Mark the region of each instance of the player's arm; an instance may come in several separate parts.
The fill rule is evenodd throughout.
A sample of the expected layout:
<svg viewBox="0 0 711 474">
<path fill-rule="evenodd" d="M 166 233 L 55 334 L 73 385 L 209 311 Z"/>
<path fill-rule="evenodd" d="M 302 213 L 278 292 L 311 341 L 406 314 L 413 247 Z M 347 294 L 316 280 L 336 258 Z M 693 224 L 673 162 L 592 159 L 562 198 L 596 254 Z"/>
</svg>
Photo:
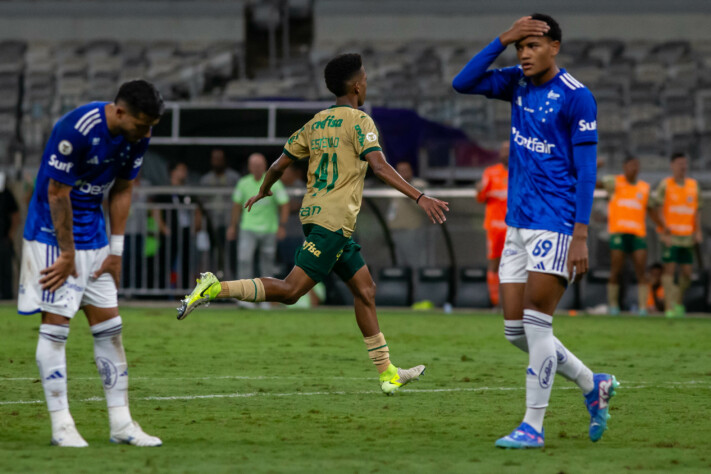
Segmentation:
<svg viewBox="0 0 711 474">
<path fill-rule="evenodd" d="M 667 226 L 661 211 L 665 200 L 666 192 L 666 181 L 662 180 L 652 195 L 650 200 L 651 204 L 649 207 L 650 212 L 649 213 L 650 217 L 657 225 L 657 230 L 660 235 L 660 238 L 665 245 L 669 246 L 671 242 L 671 231 Z"/>
<path fill-rule="evenodd" d="M 695 230 L 694 234 L 696 243 L 701 244 L 703 241 L 703 234 L 702 230 L 701 217 L 702 199 L 700 189 L 697 192 L 697 206 L 695 214 Z"/>
<path fill-rule="evenodd" d="M 60 254 L 56 261 L 49 267 L 44 269 L 40 272 L 42 276 L 40 280 L 43 290 L 55 291 L 61 287 L 69 276 L 78 276 L 75 267 L 75 251 L 73 233 L 73 214 L 70 194 L 73 187 L 50 178 L 48 188 L 48 200 L 57 242 L 60 250 Z"/>
<path fill-rule="evenodd" d="M 129 215 L 132 198 L 133 181 L 121 178 L 117 178 L 114 183 L 109 192 L 108 200 L 110 231 L 109 254 L 102 263 L 99 269 L 92 274 L 92 278 L 97 278 L 105 273 L 109 272 L 118 288 L 122 262 L 122 256 L 124 248 L 124 238 L 126 223 Z"/>
<path fill-rule="evenodd" d="M 485 170 L 482 176 L 482 179 L 476 183 L 475 187 L 476 191 L 476 197 L 477 201 L 481 203 L 485 203 L 487 199 L 487 195 L 488 185 L 490 181 L 489 176 L 486 170 Z"/>
<path fill-rule="evenodd" d="M 569 249 L 568 270 L 571 279 L 578 282 L 588 270 L 589 266 L 587 241 L 589 220 L 592 208 L 594 191 L 596 183 L 597 165 L 597 147 L 595 143 L 581 143 L 573 147 L 574 165 L 577 173 L 576 202 L 576 213 L 573 233 Z"/>
<path fill-rule="evenodd" d="M 418 205 L 423 209 L 434 223 L 443 223 L 447 220 L 443 211 L 449 211 L 448 203 L 427 196 L 422 192 L 411 185 L 390 165 L 388 164 L 382 151 L 377 150 L 366 153 L 365 158 L 371 168 L 377 177 L 409 198 L 415 200 Z"/>
<path fill-rule="evenodd" d="M 286 168 L 291 165 L 293 159 L 283 153 L 270 167 L 267 171 L 263 182 L 257 195 L 253 196 L 246 202 L 244 206 L 249 212 L 254 204 L 265 197 L 272 195 L 271 188 L 281 177 Z"/>
<path fill-rule="evenodd" d="M 520 74 L 517 68 L 487 71 L 489 67 L 504 50 L 510 44 L 529 36 L 541 36 L 550 29 L 545 22 L 533 19 L 529 16 L 517 20 L 510 29 L 503 33 L 488 45 L 471 60 L 454 78 L 452 84 L 454 89 L 459 93 L 474 94 L 481 94 L 495 98 L 510 99 L 508 91 L 509 75 Z"/>
</svg>

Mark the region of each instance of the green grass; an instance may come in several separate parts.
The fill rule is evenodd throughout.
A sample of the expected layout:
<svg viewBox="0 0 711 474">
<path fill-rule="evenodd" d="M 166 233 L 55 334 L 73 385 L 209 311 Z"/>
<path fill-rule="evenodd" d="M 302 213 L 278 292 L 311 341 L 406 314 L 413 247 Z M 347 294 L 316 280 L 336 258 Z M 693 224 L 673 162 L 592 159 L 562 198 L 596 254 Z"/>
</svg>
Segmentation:
<svg viewBox="0 0 711 474">
<path fill-rule="evenodd" d="M 381 327 L 388 340 L 393 361 L 404 366 L 426 363 L 429 369 L 422 380 L 390 398 L 379 392 L 376 376 L 350 310 L 288 311 L 234 311 L 231 307 L 207 308 L 178 323 L 171 308 L 122 309 L 124 336 L 131 376 L 131 411 L 148 433 L 162 437 L 165 446 L 155 449 L 110 445 L 103 391 L 93 362 L 92 341 L 83 315 L 74 320 L 67 348 L 70 406 L 78 428 L 90 445 L 86 450 L 49 447 L 50 427 L 34 360 L 39 317 L 18 317 L 11 306 L 0 307 L 0 472 L 148 472 L 439 472 L 543 473 L 707 471 L 711 469 L 711 319 L 666 320 L 657 318 L 558 317 L 554 324 L 557 336 L 594 370 L 614 372 L 622 385 L 612 403 L 609 431 L 596 445 L 587 439 L 588 418 L 578 389 L 558 376 L 546 419 L 546 448 L 538 451 L 508 451 L 496 449 L 492 443 L 520 423 L 524 410 L 525 356 L 505 341 L 501 316 L 461 313 L 450 314 L 380 311 Z M 8 403 L 37 400 L 42 403 Z"/>
</svg>

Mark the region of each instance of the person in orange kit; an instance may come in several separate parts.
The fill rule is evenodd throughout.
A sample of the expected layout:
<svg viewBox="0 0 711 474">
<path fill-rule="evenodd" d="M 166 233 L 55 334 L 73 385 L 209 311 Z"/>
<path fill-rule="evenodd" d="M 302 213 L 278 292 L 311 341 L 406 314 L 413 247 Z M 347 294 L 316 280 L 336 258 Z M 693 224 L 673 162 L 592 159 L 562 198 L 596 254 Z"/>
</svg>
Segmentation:
<svg viewBox="0 0 711 474">
<path fill-rule="evenodd" d="M 499 151 L 500 163 L 486 168 L 481 179 L 476 186 L 476 197 L 478 201 L 486 204 L 484 227 L 487 233 L 487 258 L 488 262 L 487 275 L 487 281 L 491 304 L 495 306 L 499 306 L 499 280 L 498 269 L 505 241 L 507 227 L 505 221 L 507 206 L 508 172 L 509 142 L 503 142 Z"/>
</svg>

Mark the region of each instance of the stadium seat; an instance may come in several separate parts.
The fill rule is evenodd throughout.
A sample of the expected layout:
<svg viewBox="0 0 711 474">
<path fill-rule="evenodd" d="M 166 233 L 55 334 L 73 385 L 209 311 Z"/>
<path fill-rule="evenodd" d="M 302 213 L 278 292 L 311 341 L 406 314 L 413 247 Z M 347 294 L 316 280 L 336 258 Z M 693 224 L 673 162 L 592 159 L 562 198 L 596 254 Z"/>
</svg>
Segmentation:
<svg viewBox="0 0 711 474">
<path fill-rule="evenodd" d="M 456 289 L 455 306 L 459 307 L 478 308 L 488 308 L 492 306 L 489 296 L 487 282 L 486 268 L 462 268 L 459 273 L 459 278 Z"/>
<path fill-rule="evenodd" d="M 582 280 L 580 289 L 581 295 L 580 299 L 581 303 L 580 305 L 582 309 L 591 308 L 601 304 L 606 304 L 607 300 L 607 284 L 609 279 L 610 273 L 609 269 L 594 269 L 589 271 L 586 277 Z"/>
<path fill-rule="evenodd" d="M 427 300 L 432 302 L 435 306 L 440 307 L 446 302 L 450 301 L 450 277 L 448 268 L 442 268 L 435 267 L 431 268 L 423 268 L 418 271 L 418 283 L 415 297 L 415 301 L 423 301 Z"/>
<path fill-rule="evenodd" d="M 410 306 L 412 297 L 412 274 L 410 268 L 404 267 L 392 267 L 388 268 L 384 268 L 380 270 L 375 299 L 378 306 Z"/>
</svg>

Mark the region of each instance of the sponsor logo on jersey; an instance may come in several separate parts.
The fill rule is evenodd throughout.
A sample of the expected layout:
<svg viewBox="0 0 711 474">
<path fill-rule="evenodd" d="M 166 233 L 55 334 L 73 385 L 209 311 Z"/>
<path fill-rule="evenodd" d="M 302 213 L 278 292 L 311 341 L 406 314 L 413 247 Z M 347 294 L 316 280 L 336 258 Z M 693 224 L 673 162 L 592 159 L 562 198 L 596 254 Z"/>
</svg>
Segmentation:
<svg viewBox="0 0 711 474">
<path fill-rule="evenodd" d="M 56 155 L 52 154 L 49 161 L 49 165 L 60 171 L 64 171 L 68 173 L 74 165 L 73 163 L 62 162 L 58 160 Z"/>
<path fill-rule="evenodd" d="M 328 115 L 324 120 L 320 121 L 315 121 L 312 125 L 311 129 L 313 130 L 329 128 L 337 128 L 342 126 L 343 119 L 338 119 L 336 120 L 334 115 Z"/>
<path fill-rule="evenodd" d="M 363 146 L 365 138 L 365 134 L 363 133 L 361 128 L 360 126 L 356 124 L 354 127 L 354 128 L 356 131 L 358 138 L 359 143 L 362 147 Z"/>
<path fill-rule="evenodd" d="M 88 164 L 97 165 L 99 164 L 99 161 L 98 156 L 94 156 L 89 160 L 87 162 Z"/>
<path fill-rule="evenodd" d="M 553 100 L 557 100 L 559 97 L 560 99 L 560 94 L 555 93 L 552 89 L 548 94 L 547 97 L 548 99 Z"/>
<path fill-rule="evenodd" d="M 134 162 L 133 168 L 137 168 L 141 166 L 143 162 L 143 156 L 137 158 Z"/>
<path fill-rule="evenodd" d="M 304 242 L 303 247 L 303 249 L 311 253 L 316 257 L 320 257 L 321 253 L 321 251 L 317 249 L 317 248 L 313 242 Z"/>
<path fill-rule="evenodd" d="M 377 140 L 377 136 L 375 133 L 371 132 L 370 132 L 366 134 L 366 140 L 369 142 L 373 142 Z"/>
<path fill-rule="evenodd" d="M 320 206 L 313 205 L 315 206 L 307 207 L 302 207 L 300 210 L 299 215 L 302 217 L 308 217 L 314 215 L 320 214 L 320 213 L 322 209 Z"/>
<path fill-rule="evenodd" d="M 581 132 L 588 131 L 593 131 L 597 129 L 597 125 L 596 120 L 591 122 L 587 122 L 584 120 L 580 120 L 578 124 L 579 125 L 579 129 Z"/>
<path fill-rule="evenodd" d="M 100 195 L 106 192 L 113 184 L 114 180 L 113 180 L 103 185 L 92 185 L 91 183 L 84 181 L 79 181 L 76 185 L 78 191 L 86 194 L 95 195 Z"/>
<path fill-rule="evenodd" d="M 617 202 L 619 206 L 637 210 L 641 210 L 643 207 L 641 202 L 635 199 L 619 199 Z M 641 200 L 641 196 L 639 199 Z"/>
<path fill-rule="evenodd" d="M 58 148 L 59 152 L 63 155 L 67 156 L 71 154 L 73 150 L 73 147 L 71 143 L 67 140 L 63 140 L 59 142 Z"/>
<path fill-rule="evenodd" d="M 541 141 L 537 138 L 525 137 L 514 127 L 512 127 L 513 140 L 516 145 L 521 146 L 533 152 L 547 154 L 551 154 L 553 149 L 556 145 L 548 143 L 547 141 Z"/>
</svg>

